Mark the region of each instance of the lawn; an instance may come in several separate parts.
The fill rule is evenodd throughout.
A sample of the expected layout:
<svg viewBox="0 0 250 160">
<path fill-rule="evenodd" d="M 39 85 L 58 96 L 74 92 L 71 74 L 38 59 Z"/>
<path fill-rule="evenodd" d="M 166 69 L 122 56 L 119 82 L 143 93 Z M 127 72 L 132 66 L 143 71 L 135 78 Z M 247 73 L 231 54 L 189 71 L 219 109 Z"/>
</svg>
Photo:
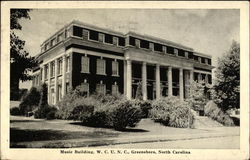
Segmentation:
<svg viewBox="0 0 250 160">
<path fill-rule="evenodd" d="M 10 144 L 11 148 L 59 148 L 78 147 L 101 146 L 119 144 L 125 144 L 143 142 L 152 142 L 164 140 L 169 140 L 197 138 L 216 136 L 220 136 L 239 135 L 239 127 L 221 127 L 217 128 L 197 129 L 179 128 L 167 127 L 160 124 L 156 123 L 149 119 L 142 119 L 138 125 L 134 128 L 129 128 L 123 132 L 117 131 L 111 128 L 99 128 L 83 126 L 80 122 L 71 121 L 63 120 L 50 120 L 34 119 L 31 117 L 11 116 L 10 127 Z"/>
</svg>

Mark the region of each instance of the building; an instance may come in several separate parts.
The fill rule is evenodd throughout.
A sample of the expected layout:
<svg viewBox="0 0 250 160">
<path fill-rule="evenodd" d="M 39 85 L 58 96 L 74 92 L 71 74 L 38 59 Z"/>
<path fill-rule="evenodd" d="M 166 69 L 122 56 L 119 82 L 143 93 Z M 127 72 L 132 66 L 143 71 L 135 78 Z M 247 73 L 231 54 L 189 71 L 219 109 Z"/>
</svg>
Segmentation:
<svg viewBox="0 0 250 160">
<path fill-rule="evenodd" d="M 125 34 L 94 26 L 77 21 L 74 21 L 65 26 L 45 41 L 41 46 L 41 53 L 36 56 L 40 66 L 33 70 L 34 77 L 33 86 L 38 86 L 43 82 L 47 83 L 48 87 L 48 100 L 50 104 L 54 104 L 58 101 L 72 88 L 82 84 L 86 95 L 96 92 L 107 94 L 113 94 L 118 92 L 126 95 L 128 99 L 134 98 L 139 82 L 142 87 L 143 95 L 143 99 L 154 99 L 163 96 L 169 96 L 171 95 L 178 96 L 182 99 L 188 97 L 188 93 L 189 85 L 191 80 L 203 80 L 207 83 L 212 83 L 212 73 L 211 56 L 196 52 L 191 48 L 169 41 L 150 36 L 137 34 L 132 32 Z"/>
</svg>

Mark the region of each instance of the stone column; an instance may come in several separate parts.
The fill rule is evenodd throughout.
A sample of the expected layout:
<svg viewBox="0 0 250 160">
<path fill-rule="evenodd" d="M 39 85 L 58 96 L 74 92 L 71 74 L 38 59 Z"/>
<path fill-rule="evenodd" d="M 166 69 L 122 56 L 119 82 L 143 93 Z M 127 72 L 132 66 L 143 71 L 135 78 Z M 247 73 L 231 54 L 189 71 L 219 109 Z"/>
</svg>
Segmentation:
<svg viewBox="0 0 250 160">
<path fill-rule="evenodd" d="M 161 96 L 160 90 L 161 92 L 160 85 L 160 68 L 159 64 L 156 64 L 156 73 L 155 74 L 156 78 L 155 76 L 156 82 L 156 99 L 159 99 Z"/>
<path fill-rule="evenodd" d="M 168 96 L 172 96 L 172 67 L 169 66 L 168 69 L 168 77 L 167 75 L 168 79 Z"/>
<path fill-rule="evenodd" d="M 129 99 L 129 101 L 132 97 L 132 64 L 131 60 L 127 60 L 127 99 Z"/>
<path fill-rule="evenodd" d="M 190 70 L 190 85 L 194 79 L 194 71 L 192 70 Z"/>
<path fill-rule="evenodd" d="M 66 57 L 67 56 L 63 55 L 62 64 L 62 98 L 66 93 Z"/>
<path fill-rule="evenodd" d="M 205 82 L 207 85 L 208 81 L 208 74 L 205 74 Z"/>
<path fill-rule="evenodd" d="M 184 98 L 184 93 L 183 80 L 183 70 L 181 67 L 179 70 L 179 91 L 180 99 L 183 100 Z"/>
<path fill-rule="evenodd" d="M 45 66 L 44 65 L 40 68 L 42 68 L 41 77 L 42 77 L 41 79 L 41 83 L 42 85 L 45 81 Z"/>
<path fill-rule="evenodd" d="M 55 85 L 54 83 L 55 87 L 54 86 L 55 90 L 55 105 L 57 103 L 58 99 L 59 95 L 58 97 L 59 93 L 58 95 L 58 86 L 57 82 L 58 78 L 57 79 L 58 69 L 58 59 L 56 59 L 55 62 L 55 83 L 54 81 Z"/>
<path fill-rule="evenodd" d="M 146 62 L 143 62 L 142 67 L 142 86 L 143 100 L 147 100 L 147 73 Z"/>
<path fill-rule="evenodd" d="M 52 62 L 48 63 L 48 74 L 47 72 L 48 76 L 47 74 L 48 80 L 48 87 L 47 85 L 48 89 L 48 102 L 50 105 L 51 99 L 50 101 L 51 95 L 50 97 L 51 92 L 49 91 L 51 91 L 50 87 L 51 79 L 51 63 Z"/>
<path fill-rule="evenodd" d="M 198 73 L 198 82 L 202 81 L 202 77 L 201 73 Z"/>
<path fill-rule="evenodd" d="M 125 59 L 124 62 L 124 93 L 122 94 L 127 95 L 127 63 Z"/>
</svg>

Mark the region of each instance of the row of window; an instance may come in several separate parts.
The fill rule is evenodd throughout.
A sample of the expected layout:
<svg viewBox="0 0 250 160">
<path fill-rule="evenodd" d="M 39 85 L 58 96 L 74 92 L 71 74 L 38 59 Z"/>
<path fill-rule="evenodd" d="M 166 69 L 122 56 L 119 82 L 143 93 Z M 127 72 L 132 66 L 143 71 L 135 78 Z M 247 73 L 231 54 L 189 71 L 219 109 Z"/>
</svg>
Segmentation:
<svg viewBox="0 0 250 160">
<path fill-rule="evenodd" d="M 41 48 L 41 52 L 43 52 L 54 46 L 58 43 L 62 41 L 66 36 L 67 38 L 68 33 L 67 35 L 67 32 L 63 32 L 59 33 L 56 37 L 53 38 L 48 42 Z"/>
<path fill-rule="evenodd" d="M 103 83 L 101 80 L 99 84 L 96 84 L 96 92 L 102 94 L 106 94 L 106 84 L 103 84 Z M 83 93 L 88 96 L 89 94 L 89 82 L 88 84 L 85 80 L 85 82 L 81 84 Z M 112 85 L 112 89 L 111 93 L 114 94 L 118 94 L 119 92 L 119 87 L 116 82 Z"/>
<path fill-rule="evenodd" d="M 96 68 L 96 73 L 102 75 L 106 75 L 106 62 L 104 58 L 103 60 L 101 56 L 101 59 L 97 59 Z M 82 56 L 81 61 L 81 72 L 84 73 L 89 73 L 90 66 L 90 62 L 88 61 L 90 61 L 89 57 L 88 57 L 85 55 L 86 56 Z M 113 62 L 112 60 L 112 75 L 114 76 L 118 76 L 119 74 L 119 64 L 116 60 L 116 58 Z"/>
<path fill-rule="evenodd" d="M 50 66 L 50 77 L 54 77 L 55 75 L 55 62 L 57 61 L 58 65 L 57 63 L 57 73 L 56 73 L 57 75 L 61 75 L 62 73 L 63 67 L 62 62 L 63 64 L 62 59 L 62 58 L 57 59 L 59 60 L 54 61 L 46 65 L 45 66 L 44 76 L 46 76 L 43 78 L 48 79 L 49 71 L 49 64 Z M 70 57 L 66 57 L 66 72 L 70 72 L 69 71 Z M 43 72 L 41 69 L 41 76 Z"/>
</svg>

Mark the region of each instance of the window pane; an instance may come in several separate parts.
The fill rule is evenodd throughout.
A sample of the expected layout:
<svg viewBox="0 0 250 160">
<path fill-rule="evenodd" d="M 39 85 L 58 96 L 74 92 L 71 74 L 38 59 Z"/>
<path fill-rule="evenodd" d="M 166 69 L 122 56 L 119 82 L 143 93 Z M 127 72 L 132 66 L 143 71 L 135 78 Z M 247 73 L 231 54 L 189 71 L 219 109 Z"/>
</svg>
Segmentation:
<svg viewBox="0 0 250 160">
<path fill-rule="evenodd" d="M 84 56 L 83 58 L 82 56 L 81 63 L 81 71 L 85 73 L 89 73 L 89 57 Z"/>
</svg>

